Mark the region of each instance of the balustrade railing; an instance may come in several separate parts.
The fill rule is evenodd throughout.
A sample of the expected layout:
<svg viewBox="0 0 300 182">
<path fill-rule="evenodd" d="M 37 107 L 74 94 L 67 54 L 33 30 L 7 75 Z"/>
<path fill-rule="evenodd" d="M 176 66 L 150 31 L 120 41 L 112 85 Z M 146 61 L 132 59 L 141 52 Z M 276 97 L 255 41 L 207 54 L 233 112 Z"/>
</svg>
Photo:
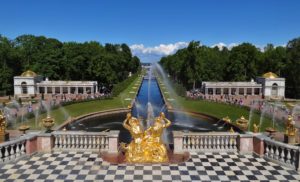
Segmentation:
<svg viewBox="0 0 300 182">
<path fill-rule="evenodd" d="M 186 132 L 181 132 L 175 131 L 177 132 L 173 132 L 174 140 L 174 150 L 181 151 L 179 150 L 186 151 L 194 151 L 209 152 L 215 151 L 230 152 L 230 151 L 234 152 L 238 150 L 237 145 L 237 139 L 238 135 L 237 133 L 219 132 L 197 133 L 190 132 L 184 133 Z"/>
<path fill-rule="evenodd" d="M 84 150 L 88 149 L 89 150 L 97 150 L 95 151 L 104 150 L 108 150 L 109 148 L 109 132 L 94 132 L 74 131 L 55 131 L 54 133 L 53 131 L 54 141 L 54 149 L 65 150 L 71 150 L 75 149 Z"/>
<path fill-rule="evenodd" d="M 299 169 L 299 163 L 300 147 L 288 144 L 287 144 L 272 140 L 270 138 L 266 138 L 265 140 L 264 138 L 264 149 L 265 147 L 264 153 L 264 157 L 270 160 L 275 162 L 280 163 L 288 167 L 294 168 L 295 170 Z"/>
<path fill-rule="evenodd" d="M 6 162 L 12 160 L 13 160 L 22 156 L 26 155 L 26 142 L 28 138 L 26 137 L 21 137 L 18 139 L 10 141 L 0 144 L 0 162 Z"/>
</svg>

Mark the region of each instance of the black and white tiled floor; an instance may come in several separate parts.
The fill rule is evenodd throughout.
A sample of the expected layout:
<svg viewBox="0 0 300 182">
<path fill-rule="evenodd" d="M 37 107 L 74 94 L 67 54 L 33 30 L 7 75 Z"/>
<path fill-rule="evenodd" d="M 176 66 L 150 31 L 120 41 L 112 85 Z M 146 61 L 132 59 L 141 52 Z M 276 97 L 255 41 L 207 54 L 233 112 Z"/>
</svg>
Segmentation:
<svg viewBox="0 0 300 182">
<path fill-rule="evenodd" d="M 167 181 L 171 182 L 180 181 L 266 181 L 291 181 L 300 182 L 300 174 L 295 171 L 264 160 L 260 158 L 256 158 L 251 155 L 240 155 L 236 153 L 191 153 L 191 159 L 185 163 L 179 164 L 163 164 L 131 165 L 127 164 L 111 165 L 100 158 L 97 153 L 85 152 L 55 152 L 46 154 L 38 154 L 26 159 L 22 159 L 14 163 L 4 164 L 0 165 L 0 181 L 25 181 L 29 182 L 48 181 L 76 181 L 80 182 L 87 181 L 112 181 L 116 182 L 121 181 Z"/>
</svg>

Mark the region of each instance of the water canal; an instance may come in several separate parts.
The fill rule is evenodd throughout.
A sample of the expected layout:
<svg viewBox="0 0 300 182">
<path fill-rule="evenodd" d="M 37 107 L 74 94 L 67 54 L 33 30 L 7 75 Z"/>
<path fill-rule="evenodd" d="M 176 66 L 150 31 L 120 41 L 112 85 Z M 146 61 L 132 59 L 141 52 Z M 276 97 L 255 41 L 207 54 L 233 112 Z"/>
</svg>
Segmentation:
<svg viewBox="0 0 300 182">
<path fill-rule="evenodd" d="M 168 118 L 172 121 L 172 125 L 165 132 L 164 136 L 164 140 L 168 141 L 172 141 L 171 131 L 177 130 L 184 131 L 202 132 L 215 131 L 228 131 L 229 127 L 225 125 L 221 122 L 218 122 L 214 119 L 205 118 L 200 115 L 187 114 L 179 112 L 172 112 L 168 113 L 165 103 L 157 81 L 155 77 L 150 73 L 146 76 L 145 76 L 140 87 L 132 109 L 132 115 L 140 119 L 145 129 L 149 127 L 152 123 L 153 119 L 158 116 L 160 112 L 165 112 L 167 118 Z M 87 119 L 81 119 L 70 123 L 67 127 L 68 130 L 80 130 L 97 132 L 101 131 L 110 130 L 119 130 L 120 132 L 119 141 L 128 143 L 131 140 L 129 132 L 123 128 L 122 124 L 126 116 L 126 113 L 119 113 L 117 114 L 111 114 L 103 116 L 95 117 Z"/>
</svg>

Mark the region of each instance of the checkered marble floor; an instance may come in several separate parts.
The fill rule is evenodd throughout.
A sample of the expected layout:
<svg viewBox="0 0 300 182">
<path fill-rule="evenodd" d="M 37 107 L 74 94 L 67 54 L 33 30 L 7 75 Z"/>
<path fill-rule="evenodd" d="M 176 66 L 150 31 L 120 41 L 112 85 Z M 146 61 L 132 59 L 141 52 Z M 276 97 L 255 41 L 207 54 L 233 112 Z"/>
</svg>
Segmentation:
<svg viewBox="0 0 300 182">
<path fill-rule="evenodd" d="M 267 181 L 300 181 L 300 174 L 295 171 L 264 160 L 260 158 L 256 158 L 251 155 L 240 155 L 236 153 L 191 153 L 191 157 L 187 162 L 180 164 L 168 164 L 140 165 L 141 164 L 131 165 L 127 164 L 111 165 L 100 158 L 97 153 L 85 152 L 53 152 L 55 153 L 38 154 L 26 159 L 26 158 L 13 163 L 9 163 L 0 165 L 0 181 L 24 181 L 28 182 L 49 181 L 87 181 L 117 181 L 167 181 L 171 182 L 178 181 Z"/>
</svg>

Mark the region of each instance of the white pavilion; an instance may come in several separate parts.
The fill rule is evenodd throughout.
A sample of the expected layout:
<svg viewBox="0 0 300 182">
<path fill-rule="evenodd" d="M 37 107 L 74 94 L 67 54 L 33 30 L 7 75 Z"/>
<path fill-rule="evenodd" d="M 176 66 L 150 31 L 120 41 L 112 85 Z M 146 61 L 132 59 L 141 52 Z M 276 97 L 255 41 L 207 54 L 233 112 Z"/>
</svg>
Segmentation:
<svg viewBox="0 0 300 182">
<path fill-rule="evenodd" d="M 259 77 L 256 78 L 256 81 L 252 80 L 249 82 L 208 82 L 206 81 L 202 82 L 201 91 L 203 94 L 208 95 L 257 95 L 262 96 L 267 99 L 283 99 L 285 96 L 285 78 L 281 78 L 276 75 L 275 73 L 269 72 L 268 72 Z"/>
<path fill-rule="evenodd" d="M 60 81 L 62 80 L 56 81 L 50 81 L 47 77 L 44 81 L 42 76 L 36 74 L 35 72 L 28 70 L 23 73 L 19 76 L 15 76 L 14 79 L 14 95 L 18 97 L 26 97 L 33 96 L 37 94 L 43 94 L 41 93 L 48 94 L 86 94 L 97 93 L 98 91 L 98 85 L 97 81 Z"/>
</svg>

